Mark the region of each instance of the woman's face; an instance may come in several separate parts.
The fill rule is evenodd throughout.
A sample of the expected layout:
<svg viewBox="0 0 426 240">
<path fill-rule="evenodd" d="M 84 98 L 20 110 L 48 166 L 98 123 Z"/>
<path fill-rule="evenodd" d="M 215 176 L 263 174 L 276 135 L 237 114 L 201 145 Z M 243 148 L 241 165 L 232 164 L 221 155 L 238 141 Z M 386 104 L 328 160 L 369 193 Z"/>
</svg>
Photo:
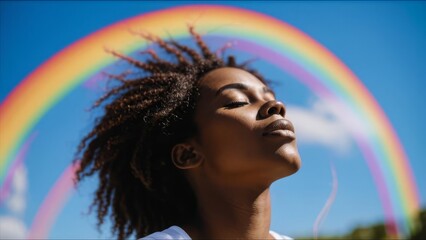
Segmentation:
<svg viewBox="0 0 426 240">
<path fill-rule="evenodd" d="M 300 167 L 301 162 L 297 148 L 293 126 L 285 117 L 285 107 L 281 102 L 277 102 L 272 91 L 253 75 L 243 70 L 227 67 L 211 71 L 200 80 L 200 98 L 197 105 L 195 120 L 199 130 L 196 149 L 203 155 L 203 163 L 197 167 L 204 179 L 219 184 L 234 185 L 239 186 L 268 185 L 278 179 L 295 173 Z"/>
</svg>

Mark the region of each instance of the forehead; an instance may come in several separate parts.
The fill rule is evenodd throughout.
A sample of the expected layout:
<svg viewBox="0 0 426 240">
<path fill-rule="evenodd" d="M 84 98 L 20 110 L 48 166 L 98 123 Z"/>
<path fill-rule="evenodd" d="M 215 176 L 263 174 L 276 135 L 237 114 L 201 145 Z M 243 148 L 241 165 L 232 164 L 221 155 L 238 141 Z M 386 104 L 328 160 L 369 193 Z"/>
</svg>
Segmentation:
<svg viewBox="0 0 426 240">
<path fill-rule="evenodd" d="M 262 82 L 256 77 L 250 73 L 241 69 L 228 67 L 216 69 L 206 74 L 200 81 L 200 85 L 201 91 L 215 91 L 226 85 L 236 83 L 241 83 L 246 85 L 250 88 L 261 88 L 266 85 Z"/>
</svg>

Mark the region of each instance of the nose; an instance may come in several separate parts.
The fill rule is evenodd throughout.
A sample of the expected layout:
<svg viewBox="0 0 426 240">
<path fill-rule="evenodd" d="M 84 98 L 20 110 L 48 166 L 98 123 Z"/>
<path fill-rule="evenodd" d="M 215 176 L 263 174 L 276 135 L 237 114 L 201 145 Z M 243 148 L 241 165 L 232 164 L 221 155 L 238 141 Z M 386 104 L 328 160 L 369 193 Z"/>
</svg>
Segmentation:
<svg viewBox="0 0 426 240">
<path fill-rule="evenodd" d="M 267 118 L 275 114 L 282 115 L 280 116 L 284 117 L 286 112 L 285 107 L 283 103 L 275 100 L 274 100 L 266 102 L 264 105 L 263 104 L 259 111 L 260 118 Z"/>
</svg>

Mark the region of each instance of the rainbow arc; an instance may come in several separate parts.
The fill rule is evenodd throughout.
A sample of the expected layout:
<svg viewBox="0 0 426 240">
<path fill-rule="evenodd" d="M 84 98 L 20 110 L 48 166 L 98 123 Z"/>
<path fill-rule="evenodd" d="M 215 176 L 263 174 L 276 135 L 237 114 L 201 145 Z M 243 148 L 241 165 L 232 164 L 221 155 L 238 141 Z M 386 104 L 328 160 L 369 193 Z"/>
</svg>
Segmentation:
<svg viewBox="0 0 426 240">
<path fill-rule="evenodd" d="M 163 37 L 188 38 L 187 23 L 194 23 L 198 32 L 210 32 L 213 37 L 237 39 L 241 50 L 254 53 L 293 75 L 320 97 L 337 100 L 353 112 L 367 127 L 369 133 L 354 136 L 375 181 L 383 207 L 389 233 L 398 236 L 409 231 L 413 227 L 412 216 L 419 210 L 419 200 L 417 188 L 409 162 L 402 145 L 389 121 L 377 102 L 367 89 L 348 67 L 328 50 L 310 37 L 296 28 L 284 22 L 262 14 L 234 7 L 211 5 L 189 5 L 149 13 L 127 19 L 106 27 L 75 42 L 58 53 L 44 63 L 22 81 L 10 94 L 0 106 L 0 186 L 7 182 L 8 173 L 20 149 L 34 126 L 49 109 L 70 91 L 115 60 L 103 50 L 105 46 L 126 53 L 130 53 L 145 46 L 137 36 L 129 34 L 129 30 L 142 30 Z M 54 198 L 50 194 L 66 194 L 53 187 L 45 201 L 66 200 L 62 197 Z M 50 217 L 46 217 L 51 223 L 52 215 L 57 213 L 62 204 L 51 204 L 58 207 L 57 211 L 49 210 Z M 61 178 L 55 186 L 70 186 Z M 398 213 L 406 217 L 402 222 L 396 220 Z M 62 176 L 71 177 L 69 167 Z M 45 238 L 48 230 L 39 236 L 32 237 Z M 43 221 L 42 217 L 36 217 L 35 221 Z M 173 19 L 173 21 L 164 21 L 164 19 Z M 36 216 L 45 216 L 39 212 Z"/>
</svg>

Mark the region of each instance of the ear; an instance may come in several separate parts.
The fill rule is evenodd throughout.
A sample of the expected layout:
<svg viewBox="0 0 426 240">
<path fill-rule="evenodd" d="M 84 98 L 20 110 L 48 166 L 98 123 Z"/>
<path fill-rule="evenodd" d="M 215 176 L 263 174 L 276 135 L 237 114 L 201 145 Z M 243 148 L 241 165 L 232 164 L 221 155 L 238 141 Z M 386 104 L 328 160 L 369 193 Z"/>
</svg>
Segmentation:
<svg viewBox="0 0 426 240">
<path fill-rule="evenodd" d="M 171 155 L 172 160 L 175 166 L 180 169 L 190 169 L 198 167 L 201 163 L 202 163 L 203 159 L 202 155 L 194 149 L 194 147 L 189 144 L 185 143 L 179 143 L 181 144 L 177 144 L 172 148 Z"/>
</svg>

